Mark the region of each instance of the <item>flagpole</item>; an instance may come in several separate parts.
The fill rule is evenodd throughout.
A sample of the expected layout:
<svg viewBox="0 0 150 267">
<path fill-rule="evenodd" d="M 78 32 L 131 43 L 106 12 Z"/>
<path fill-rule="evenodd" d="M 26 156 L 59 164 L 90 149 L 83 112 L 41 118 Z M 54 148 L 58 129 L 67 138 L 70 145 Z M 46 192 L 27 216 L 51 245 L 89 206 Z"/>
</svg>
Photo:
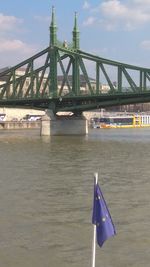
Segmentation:
<svg viewBox="0 0 150 267">
<path fill-rule="evenodd" d="M 96 253 L 96 226 L 94 223 L 93 228 L 93 234 L 92 249 L 92 267 L 95 267 L 95 263 Z M 98 173 L 95 173 L 94 176 L 94 184 L 95 186 L 98 182 Z"/>
</svg>

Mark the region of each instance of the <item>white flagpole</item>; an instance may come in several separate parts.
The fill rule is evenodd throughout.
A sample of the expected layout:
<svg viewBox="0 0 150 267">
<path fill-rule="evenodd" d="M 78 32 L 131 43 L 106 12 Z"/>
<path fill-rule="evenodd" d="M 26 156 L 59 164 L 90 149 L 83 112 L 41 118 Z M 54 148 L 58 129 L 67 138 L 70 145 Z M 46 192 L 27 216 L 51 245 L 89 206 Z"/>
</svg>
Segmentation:
<svg viewBox="0 0 150 267">
<path fill-rule="evenodd" d="M 95 267 L 95 263 L 96 253 L 96 225 L 93 225 L 93 235 L 92 250 L 92 267 Z M 94 176 L 94 185 L 97 184 L 98 180 L 98 173 L 95 173 Z"/>
</svg>

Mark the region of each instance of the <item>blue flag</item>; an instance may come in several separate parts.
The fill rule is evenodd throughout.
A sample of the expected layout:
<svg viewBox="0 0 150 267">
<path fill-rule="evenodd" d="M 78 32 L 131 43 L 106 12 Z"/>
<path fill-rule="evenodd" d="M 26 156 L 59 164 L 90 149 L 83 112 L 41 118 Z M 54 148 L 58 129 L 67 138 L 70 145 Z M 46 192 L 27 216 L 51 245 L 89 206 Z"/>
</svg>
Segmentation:
<svg viewBox="0 0 150 267">
<path fill-rule="evenodd" d="M 98 245 L 101 247 L 106 240 L 112 236 L 114 236 L 116 233 L 114 225 L 106 203 L 104 199 L 103 195 L 99 186 L 97 182 L 94 187 L 94 193 L 93 210 L 92 223 L 96 225 L 97 241 Z"/>
</svg>

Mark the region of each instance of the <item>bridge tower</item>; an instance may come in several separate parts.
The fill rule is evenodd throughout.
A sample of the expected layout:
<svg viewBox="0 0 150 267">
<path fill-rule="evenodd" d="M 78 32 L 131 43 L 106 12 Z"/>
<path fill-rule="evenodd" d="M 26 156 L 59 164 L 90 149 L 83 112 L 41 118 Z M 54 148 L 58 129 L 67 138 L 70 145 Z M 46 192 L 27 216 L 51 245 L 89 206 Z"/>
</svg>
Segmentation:
<svg viewBox="0 0 150 267">
<path fill-rule="evenodd" d="M 78 57 L 74 57 L 73 65 L 72 76 L 73 80 L 72 81 L 72 87 L 73 87 L 72 91 L 73 91 L 75 95 L 79 95 L 78 94 L 80 90 L 80 78 L 79 63 L 79 59 Z M 79 35 L 80 35 L 77 24 L 77 14 L 75 11 L 74 25 L 73 32 L 72 30 L 73 40 L 73 49 L 77 51 L 80 47 L 80 39 Z"/>
<path fill-rule="evenodd" d="M 52 17 L 50 27 L 50 46 L 52 47 L 57 44 L 57 27 L 55 19 L 55 11 L 53 6 L 52 8 Z"/>
<path fill-rule="evenodd" d="M 78 117 L 74 116 L 72 117 L 68 116 L 67 118 L 63 116 L 58 118 L 55 113 L 55 103 L 51 102 L 45 116 L 42 118 L 41 135 L 84 135 L 88 133 L 88 125 L 87 121 L 82 114 L 78 114 Z M 50 30 L 50 42 L 49 46 L 50 52 L 50 73 L 49 92 L 52 97 L 57 97 L 57 91 L 58 93 L 57 86 L 57 44 L 58 46 L 57 37 L 57 28 L 55 18 L 55 12 L 53 6 L 52 11 Z M 78 57 L 74 57 L 72 64 L 72 90 L 76 96 L 79 91 L 80 89 L 80 80 L 79 61 Z M 80 35 L 77 24 L 77 14 L 75 11 L 74 26 L 72 33 L 73 43 L 72 47 L 74 51 L 78 51 L 80 47 L 80 39 L 79 35 Z"/>
<path fill-rule="evenodd" d="M 80 34 L 78 29 L 77 22 L 77 12 L 75 12 L 74 26 L 72 34 L 73 34 L 73 48 L 77 50 L 80 48 L 80 39 L 79 34 Z"/>
<path fill-rule="evenodd" d="M 52 17 L 50 27 L 50 76 L 49 89 L 49 93 L 52 94 L 53 97 L 56 97 L 57 95 L 57 53 L 55 47 L 57 44 L 57 28 L 55 18 L 55 11 L 53 6 L 52 9 Z"/>
</svg>

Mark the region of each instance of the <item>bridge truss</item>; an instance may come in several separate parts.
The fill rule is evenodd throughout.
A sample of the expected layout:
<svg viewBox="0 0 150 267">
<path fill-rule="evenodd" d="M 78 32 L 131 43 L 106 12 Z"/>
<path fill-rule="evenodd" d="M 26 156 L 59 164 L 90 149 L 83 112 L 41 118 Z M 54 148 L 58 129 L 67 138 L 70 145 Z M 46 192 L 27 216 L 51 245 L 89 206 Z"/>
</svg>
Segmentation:
<svg viewBox="0 0 150 267">
<path fill-rule="evenodd" d="M 0 73 L 0 106 L 26 106 L 44 109 L 48 108 L 52 109 L 55 113 L 59 111 L 70 111 L 77 112 L 110 106 L 137 103 L 150 102 L 150 69 L 130 65 L 102 58 L 80 50 L 79 45 L 79 32 L 77 28 L 77 18 L 75 14 L 75 22 L 73 32 L 73 44 L 68 46 L 66 42 L 62 43 L 57 41 L 56 32 L 56 27 L 53 9 L 52 14 L 52 20 L 50 28 L 50 44 L 47 48 L 19 64 Z M 102 85 L 105 83 L 107 90 L 104 91 Z"/>
</svg>

